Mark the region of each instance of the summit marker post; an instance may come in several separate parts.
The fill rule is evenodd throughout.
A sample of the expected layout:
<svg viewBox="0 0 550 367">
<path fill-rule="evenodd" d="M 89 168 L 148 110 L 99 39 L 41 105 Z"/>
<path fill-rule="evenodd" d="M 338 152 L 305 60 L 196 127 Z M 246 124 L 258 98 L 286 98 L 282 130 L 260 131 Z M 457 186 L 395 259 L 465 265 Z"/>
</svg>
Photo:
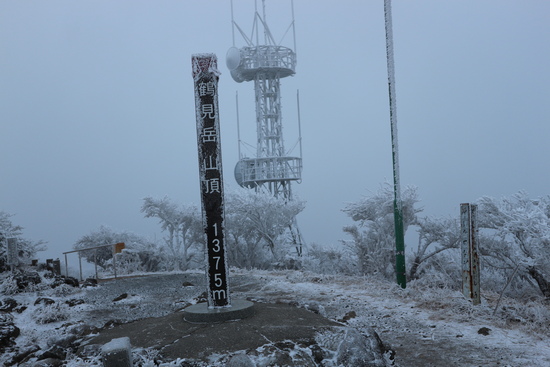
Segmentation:
<svg viewBox="0 0 550 367">
<path fill-rule="evenodd" d="M 231 307 L 231 302 L 228 281 L 228 272 L 224 232 L 224 203 L 222 165 L 218 103 L 218 86 L 219 72 L 217 68 L 217 58 L 215 54 L 194 54 L 192 58 L 192 62 L 197 128 L 198 155 L 203 223 L 206 240 L 206 266 L 208 304 L 208 308 L 216 308 Z"/>
</svg>

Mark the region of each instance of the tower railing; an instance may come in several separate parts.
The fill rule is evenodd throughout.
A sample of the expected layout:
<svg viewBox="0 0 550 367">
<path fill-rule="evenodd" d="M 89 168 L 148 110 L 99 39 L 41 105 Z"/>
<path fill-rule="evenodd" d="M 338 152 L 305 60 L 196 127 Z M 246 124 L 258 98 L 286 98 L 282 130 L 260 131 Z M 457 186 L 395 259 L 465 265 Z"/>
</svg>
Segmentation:
<svg viewBox="0 0 550 367">
<path fill-rule="evenodd" d="M 251 187 L 267 182 L 284 181 L 301 181 L 302 159 L 297 157 L 290 157 L 287 156 L 283 157 L 251 158 L 244 158 L 240 160 L 238 168 L 236 172 L 236 176 L 241 178 L 240 185 Z"/>
</svg>

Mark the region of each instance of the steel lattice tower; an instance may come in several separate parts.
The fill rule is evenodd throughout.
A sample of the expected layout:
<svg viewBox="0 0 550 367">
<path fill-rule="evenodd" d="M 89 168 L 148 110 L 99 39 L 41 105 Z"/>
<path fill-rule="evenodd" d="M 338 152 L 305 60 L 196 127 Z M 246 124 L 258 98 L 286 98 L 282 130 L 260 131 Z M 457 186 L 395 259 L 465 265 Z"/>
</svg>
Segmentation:
<svg viewBox="0 0 550 367">
<path fill-rule="evenodd" d="M 265 20 L 265 0 L 263 0 L 263 17 L 256 9 L 252 34 L 248 37 L 232 18 L 233 32 L 233 47 L 227 51 L 227 65 L 234 80 L 238 82 L 249 81 L 254 81 L 257 135 L 256 158 L 242 157 L 239 152 L 239 161 L 235 169 L 236 180 L 241 186 L 269 191 L 276 197 L 281 197 L 287 200 L 292 200 L 291 181 L 301 182 L 302 158 L 288 155 L 284 146 L 281 107 L 280 79 L 295 74 L 296 60 L 296 53 L 290 48 L 282 46 L 275 41 Z M 235 47 L 235 28 L 240 33 L 247 45 L 239 49 Z M 289 28 L 294 36 L 294 18 Z M 259 44 L 262 37 L 263 44 Z M 259 34 L 263 29 L 263 35 Z"/>
<path fill-rule="evenodd" d="M 265 9 L 265 0 L 262 0 L 262 15 L 260 15 L 256 6 L 252 34 L 248 37 L 235 22 L 233 18 L 233 3 L 231 2 L 233 45 L 227 52 L 227 65 L 235 82 L 254 81 L 257 138 L 256 157 L 250 158 L 241 155 L 239 142 L 239 161 L 235 168 L 235 177 L 240 186 L 254 188 L 258 191 L 268 191 L 276 197 L 288 201 L 292 200 L 291 182 L 301 182 L 302 163 L 301 150 L 301 136 L 299 137 L 300 147 L 300 156 L 291 156 L 285 149 L 283 137 L 283 130 L 280 85 L 281 78 L 295 75 L 296 59 L 296 53 L 290 48 L 283 46 L 276 42 L 266 22 Z M 295 217 L 289 227 L 289 232 L 298 255 L 302 256 L 303 241 Z M 239 32 L 247 45 L 239 49 L 235 46 L 235 29 Z M 291 29 L 296 50 L 293 4 L 291 0 L 292 10 L 292 21 L 287 31 Z M 259 33 L 263 30 L 263 36 Z M 262 37 L 263 43 L 259 42 Z"/>
</svg>

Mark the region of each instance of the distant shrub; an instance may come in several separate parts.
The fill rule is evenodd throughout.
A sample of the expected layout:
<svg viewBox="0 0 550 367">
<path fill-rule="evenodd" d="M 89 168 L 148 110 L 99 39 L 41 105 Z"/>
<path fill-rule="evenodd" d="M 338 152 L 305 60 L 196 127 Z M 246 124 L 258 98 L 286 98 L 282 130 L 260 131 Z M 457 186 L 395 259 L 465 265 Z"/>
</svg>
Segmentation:
<svg viewBox="0 0 550 367">
<path fill-rule="evenodd" d="M 19 288 L 15 279 L 13 275 L 10 275 L 3 278 L 0 283 L 0 294 L 7 295 L 12 295 L 19 292 Z"/>
<path fill-rule="evenodd" d="M 307 253 L 302 259 L 303 269 L 306 270 L 322 274 L 337 274 L 352 275 L 357 274 L 357 260 L 353 258 L 353 254 L 345 248 L 343 250 L 331 248 L 324 248 L 314 243 L 308 246 Z"/>
<path fill-rule="evenodd" d="M 36 323 L 41 324 L 46 324 L 64 320 L 68 319 L 70 315 L 68 306 L 66 304 L 58 303 L 54 303 L 50 305 L 43 304 L 39 305 L 32 314 L 32 318 Z"/>
</svg>

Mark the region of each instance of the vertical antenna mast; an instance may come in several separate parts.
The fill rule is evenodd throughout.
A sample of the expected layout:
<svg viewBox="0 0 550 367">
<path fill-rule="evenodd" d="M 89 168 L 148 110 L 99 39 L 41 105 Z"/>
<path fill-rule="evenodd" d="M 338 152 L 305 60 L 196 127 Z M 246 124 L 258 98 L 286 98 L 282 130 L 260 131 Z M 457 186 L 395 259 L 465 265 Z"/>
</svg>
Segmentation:
<svg viewBox="0 0 550 367">
<path fill-rule="evenodd" d="M 300 105 L 299 94 L 299 90 L 297 90 L 297 103 L 298 123 L 298 127 L 299 139 L 299 143 L 300 159 L 304 158 L 303 157 L 302 152 L 302 143 L 301 124 L 301 120 Z"/>
<path fill-rule="evenodd" d="M 240 160 L 242 158 L 241 151 L 241 146 L 240 127 L 239 107 L 238 98 L 238 92 L 236 92 L 236 110 L 237 124 L 238 144 L 238 156 Z"/>
<path fill-rule="evenodd" d="M 232 35 L 232 44 L 234 48 L 235 46 L 235 26 L 234 17 L 233 4 L 233 0 L 231 0 L 230 4 L 231 6 L 231 17 Z"/>
<path fill-rule="evenodd" d="M 397 120 L 395 94 L 395 79 L 394 64 L 393 41 L 391 9 L 391 0 L 385 0 L 384 4 L 386 39 L 387 69 L 388 75 L 389 98 L 391 131 L 393 172 L 394 184 L 394 215 L 395 229 L 396 251 L 396 274 L 397 282 L 402 288 L 406 288 L 405 250 L 402 205 L 400 187 L 399 166 L 398 145 Z"/>
<path fill-rule="evenodd" d="M 291 0 L 292 19 L 292 25 L 293 37 L 294 51 L 297 55 L 296 37 L 295 26 L 294 7 L 294 0 Z"/>
</svg>

